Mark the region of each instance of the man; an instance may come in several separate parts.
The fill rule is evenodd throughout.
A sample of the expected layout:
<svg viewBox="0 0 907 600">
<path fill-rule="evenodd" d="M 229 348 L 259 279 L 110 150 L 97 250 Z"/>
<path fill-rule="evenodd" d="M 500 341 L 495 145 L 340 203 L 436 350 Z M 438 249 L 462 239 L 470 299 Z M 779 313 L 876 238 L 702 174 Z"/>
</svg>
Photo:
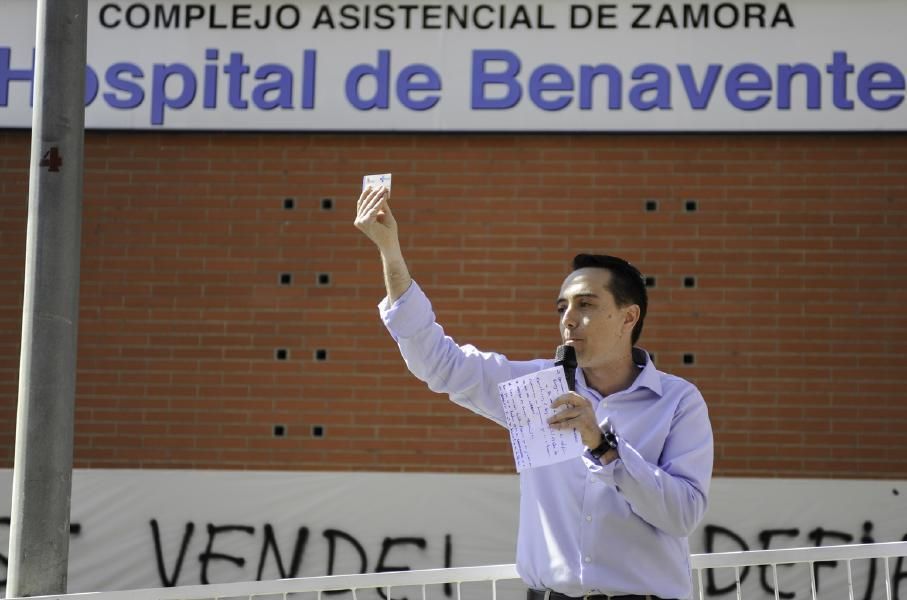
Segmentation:
<svg viewBox="0 0 907 600">
<path fill-rule="evenodd" d="M 587 449 L 582 457 L 521 472 L 520 518 L 517 546 L 517 570 L 529 587 L 528 600 L 560 600 L 591 595 L 632 600 L 639 597 L 688 598 L 692 592 L 687 538 L 705 514 L 713 460 L 712 431 L 703 397 L 690 382 L 656 370 L 647 352 L 634 346 L 642 330 L 647 304 L 645 284 L 639 272 L 621 258 L 580 254 L 562 285 L 556 302 L 563 344 L 575 347 L 578 365 L 575 391 L 560 397 L 551 405 L 558 409 L 549 425 L 561 429 L 575 428 Z M 505 420 L 497 389 L 499 383 L 553 366 L 553 359 L 518 361 L 454 342 L 435 321 L 430 303 L 410 275 L 400 247 L 397 224 L 390 209 L 385 188 L 366 189 L 359 198 L 355 225 L 379 247 L 387 295 L 379 307 L 382 319 L 398 345 L 409 369 L 434 391 L 449 394 L 451 400 L 504 426 Z"/>
</svg>

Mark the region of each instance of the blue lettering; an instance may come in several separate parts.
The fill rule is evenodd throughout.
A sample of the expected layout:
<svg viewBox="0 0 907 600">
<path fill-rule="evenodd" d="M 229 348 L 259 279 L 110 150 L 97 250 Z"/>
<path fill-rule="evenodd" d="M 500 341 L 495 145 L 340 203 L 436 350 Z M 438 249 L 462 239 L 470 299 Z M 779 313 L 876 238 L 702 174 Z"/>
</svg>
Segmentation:
<svg viewBox="0 0 907 600">
<path fill-rule="evenodd" d="M 695 75 L 693 73 L 691 65 L 687 64 L 678 64 L 679 73 L 687 96 L 690 101 L 691 108 L 695 110 L 703 110 L 707 108 L 715 88 L 720 73 L 722 69 L 722 65 L 712 64 L 708 65 L 705 77 L 702 83 L 701 87 L 697 87 Z"/>
<path fill-rule="evenodd" d="M 316 63 L 316 50 L 305 50 L 303 54 L 303 76 L 301 79 L 303 88 L 302 91 L 302 109 L 313 109 L 315 105 L 315 85 Z"/>
<path fill-rule="evenodd" d="M 594 67 L 587 65 L 580 66 L 580 99 L 579 106 L 581 110 L 590 110 L 592 107 L 592 86 L 595 78 L 601 75 L 608 77 L 608 92 L 609 100 L 608 105 L 609 109 L 614 109 L 619 110 L 622 105 L 622 75 L 619 69 L 610 64 L 601 64 Z"/>
<path fill-rule="evenodd" d="M 742 91 L 767 91 L 772 89 L 772 82 L 769 73 L 760 65 L 752 63 L 744 63 L 734 66 L 728 73 L 725 85 L 727 98 L 733 106 L 739 109 L 748 111 L 761 109 L 769 103 L 771 99 L 769 95 L 758 95 L 749 100 L 744 100 L 741 96 Z M 755 77 L 755 81 L 743 81 L 744 77 L 751 75 Z"/>
<path fill-rule="evenodd" d="M 806 77 L 807 81 L 806 85 L 807 101 L 806 105 L 808 109 L 819 109 L 821 105 L 820 95 L 821 87 L 819 70 L 813 65 L 805 63 L 800 63 L 796 65 L 779 65 L 778 76 L 778 98 L 777 105 L 779 109 L 791 109 L 791 81 L 795 75 L 802 75 Z"/>
<path fill-rule="evenodd" d="M 639 110 L 650 110 L 654 108 L 671 109 L 670 96 L 670 74 L 666 68 L 657 64 L 647 63 L 638 66 L 632 71 L 632 80 L 641 80 L 650 75 L 655 75 L 655 81 L 642 82 L 633 86 L 630 92 L 630 104 Z M 654 92 L 654 98 L 645 101 L 644 95 L 648 92 Z"/>
<path fill-rule="evenodd" d="M 826 64 L 805 62 L 765 65 L 754 63 L 726 64 L 637 64 L 629 75 L 631 82 L 626 101 L 636 111 L 671 110 L 673 77 L 678 77 L 686 100 L 694 111 L 708 110 L 718 85 L 723 83 L 727 105 L 742 111 L 760 111 L 774 103 L 779 112 L 791 110 L 796 100 L 796 109 L 822 110 L 824 85 L 829 85 L 834 110 L 853 110 L 856 102 L 873 111 L 890 111 L 904 106 L 907 89 L 907 71 L 889 62 L 850 64 L 847 52 L 838 50 Z M 181 110 L 192 106 L 198 93 L 205 109 L 216 109 L 221 86 L 227 91 L 229 106 L 235 109 L 292 110 L 296 105 L 294 94 L 299 91 L 298 109 L 315 109 L 317 50 L 304 49 L 297 65 L 245 63 L 243 52 L 232 52 L 222 65 L 218 48 L 205 48 L 205 62 L 198 72 L 185 63 L 142 65 L 131 62 L 114 62 L 103 72 L 86 65 L 85 106 L 90 106 L 101 96 L 111 109 L 134 110 L 150 98 L 151 126 L 164 125 L 167 110 Z M 623 71 L 613 64 L 578 64 L 576 72 L 559 63 L 545 63 L 533 68 L 525 82 L 520 79 L 523 64 L 518 53 L 501 49 L 477 49 L 472 52 L 470 91 L 472 110 L 509 110 L 519 105 L 525 91 L 533 105 L 544 111 L 564 111 L 577 99 L 578 110 L 604 109 L 606 93 L 608 110 L 623 110 Z M 397 72 L 391 70 L 391 50 L 381 49 L 375 61 L 354 65 L 345 78 L 345 93 L 350 105 L 361 111 L 389 109 L 393 92 L 401 105 L 411 111 L 433 110 L 441 102 L 442 78 L 440 71 L 425 63 L 410 64 Z M 12 47 L 0 47 L 0 107 L 7 107 L 17 93 L 24 96 L 26 82 L 34 91 L 35 57 L 33 50 L 31 67 L 13 64 Z M 249 98 L 244 97 L 244 77 L 253 77 Z M 120 17 L 114 8 L 107 8 L 107 19 Z M 219 81 L 221 65 L 226 81 Z"/>
<path fill-rule="evenodd" d="M 204 67 L 204 79 L 203 108 L 210 109 L 216 108 L 217 104 L 217 96 L 218 64 L 209 64 Z M 217 61 L 219 57 L 219 51 L 216 49 L 206 49 L 205 58 L 209 61 Z"/>
<path fill-rule="evenodd" d="M 384 109 L 389 108 L 390 50 L 378 50 L 378 67 L 367 64 L 360 64 L 354 67 L 347 75 L 345 87 L 347 100 L 358 110 L 370 110 L 375 108 Z M 368 76 L 375 78 L 376 88 L 374 94 L 371 98 L 362 98 L 359 92 L 361 79 Z"/>
<path fill-rule="evenodd" d="M 30 69 L 15 70 L 11 68 L 11 48 L 7 47 L 0 47 L 0 106 L 8 106 L 9 100 L 9 92 L 10 82 L 15 81 L 28 81 L 31 85 L 31 93 L 33 98 L 34 83 L 33 80 L 35 56 L 33 50 L 32 55 L 32 64 Z"/>
<path fill-rule="evenodd" d="M 86 66 L 85 98 L 85 106 L 89 106 L 95 99 L 99 90 L 99 80 L 97 75 L 93 69 L 89 66 Z"/>
<path fill-rule="evenodd" d="M 546 111 L 552 111 L 561 110 L 570 104 L 573 98 L 569 95 L 560 95 L 550 100 L 545 100 L 543 94 L 548 91 L 572 91 L 574 87 L 573 76 L 563 67 L 556 64 L 543 64 L 534 70 L 529 80 L 529 91 L 530 97 L 534 104 Z"/>
<path fill-rule="evenodd" d="M 228 75 L 229 79 L 229 91 L 228 100 L 231 107 L 239 109 L 247 109 L 248 103 L 242 96 L 242 77 L 250 71 L 249 67 L 243 63 L 243 53 L 236 52 L 230 54 L 230 62 L 224 66 L 224 73 Z"/>
<path fill-rule="evenodd" d="M 849 110 L 854 108 L 854 103 L 847 98 L 847 90 L 846 83 L 847 75 L 854 72 L 854 67 L 847 62 L 847 52 L 837 51 L 833 53 L 833 63 L 826 65 L 826 71 L 833 76 L 833 102 L 836 108 Z"/>
<path fill-rule="evenodd" d="M 872 93 L 877 90 L 892 90 L 905 91 L 905 78 L 903 73 L 895 66 L 889 63 L 879 62 L 865 66 L 859 74 L 857 87 L 858 95 L 862 103 L 875 110 L 890 110 L 900 105 L 904 99 L 904 94 L 890 94 L 884 98 L 876 99 Z M 876 81 L 876 75 L 883 75 L 887 78 L 882 81 Z"/>
<path fill-rule="evenodd" d="M 144 75 L 142 70 L 137 65 L 130 63 L 117 63 L 108 68 L 105 78 L 106 82 L 112 89 L 130 94 L 126 99 L 120 99 L 116 93 L 106 92 L 103 96 L 106 102 L 112 107 L 120 109 L 129 109 L 137 107 L 143 102 L 145 95 L 143 88 L 133 81 L 126 80 L 121 77 L 122 74 L 127 74 L 133 78 L 142 79 Z"/>
<path fill-rule="evenodd" d="M 420 100 L 413 99 L 410 94 L 415 91 L 441 91 L 441 82 L 439 74 L 430 66 L 422 64 L 414 64 L 403 69 L 400 73 L 397 80 L 397 95 L 401 103 L 409 109 L 418 111 L 427 110 L 435 106 L 441 98 L 438 94 L 428 95 Z M 424 77 L 423 81 L 413 81 L 414 77 Z"/>
<path fill-rule="evenodd" d="M 292 93 L 293 87 L 293 74 L 287 66 L 276 64 L 266 64 L 256 69 L 255 80 L 266 80 L 265 82 L 257 85 L 253 90 L 252 101 L 259 108 L 266 110 L 271 110 L 278 107 L 289 109 L 293 107 Z M 277 91 L 276 99 L 268 100 L 267 93 Z M 277 81 L 266 81 L 272 75 L 277 75 Z"/>
<path fill-rule="evenodd" d="M 170 65 L 155 64 L 153 68 L 151 102 L 151 125 L 160 125 L 164 123 L 164 108 L 182 109 L 189 105 L 194 99 L 196 92 L 196 78 L 192 70 L 185 64 L 178 63 Z M 178 96 L 172 97 L 167 94 L 167 82 L 173 76 L 179 76 L 182 80 L 182 88 Z"/>
<path fill-rule="evenodd" d="M 513 53 L 505 50 L 474 50 L 472 64 L 472 109 L 510 109 L 520 101 L 522 94 L 522 89 L 520 85 L 515 79 L 521 69 L 520 59 Z M 507 86 L 507 93 L 503 98 L 490 99 L 485 96 L 485 86 L 494 84 Z M 487 73 L 485 69 L 487 62 L 500 61 L 505 63 L 504 71 L 496 73 Z"/>
</svg>

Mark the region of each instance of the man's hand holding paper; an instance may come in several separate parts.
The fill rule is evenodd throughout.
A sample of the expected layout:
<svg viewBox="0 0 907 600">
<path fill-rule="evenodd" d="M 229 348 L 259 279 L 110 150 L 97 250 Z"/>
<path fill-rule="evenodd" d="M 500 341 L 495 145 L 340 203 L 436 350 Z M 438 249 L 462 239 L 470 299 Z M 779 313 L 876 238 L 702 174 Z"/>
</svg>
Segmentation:
<svg viewBox="0 0 907 600">
<path fill-rule="evenodd" d="M 562 367 L 555 367 L 501 383 L 498 387 L 510 435 L 517 471 L 548 465 L 580 456 L 584 451 L 584 445 L 580 436 L 573 428 L 553 427 L 548 422 L 558 415 L 554 402 L 569 391 Z"/>
</svg>

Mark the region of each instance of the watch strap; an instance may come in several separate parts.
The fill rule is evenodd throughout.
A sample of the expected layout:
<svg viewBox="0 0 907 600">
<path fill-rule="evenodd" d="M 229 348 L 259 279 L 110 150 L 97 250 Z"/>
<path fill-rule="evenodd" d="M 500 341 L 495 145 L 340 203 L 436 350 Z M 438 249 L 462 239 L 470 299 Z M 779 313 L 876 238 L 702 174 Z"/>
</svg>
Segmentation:
<svg viewBox="0 0 907 600">
<path fill-rule="evenodd" d="M 601 435 L 601 441 L 598 446 L 589 450 L 589 452 L 594 458 L 598 459 L 610 449 L 617 449 L 619 444 L 619 437 L 614 433 L 613 429 L 609 427 L 607 431 L 603 431 Z"/>
</svg>

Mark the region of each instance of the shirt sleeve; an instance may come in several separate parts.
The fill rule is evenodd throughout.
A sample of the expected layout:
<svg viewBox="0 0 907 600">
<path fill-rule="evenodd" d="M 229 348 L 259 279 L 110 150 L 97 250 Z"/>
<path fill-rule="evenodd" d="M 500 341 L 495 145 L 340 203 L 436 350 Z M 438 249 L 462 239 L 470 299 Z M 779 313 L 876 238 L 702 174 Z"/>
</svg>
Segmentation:
<svg viewBox="0 0 907 600">
<path fill-rule="evenodd" d="M 481 351 L 471 345 L 458 345 L 436 321 L 430 302 L 417 283 L 413 282 L 409 289 L 391 305 L 386 297 L 379 305 L 379 311 L 384 324 L 399 347 L 407 367 L 416 377 L 425 382 L 432 391 L 449 394 L 452 401 L 494 421 L 506 427 L 503 408 L 498 395 L 497 384 L 540 369 L 542 361 L 512 362 L 500 354 Z"/>
<path fill-rule="evenodd" d="M 588 469 L 603 481 L 614 485 L 625 497 L 634 513 L 653 526 L 675 536 L 686 537 L 692 533 L 705 514 L 713 464 L 713 436 L 705 402 L 698 391 L 694 388 L 679 403 L 658 465 L 651 464 L 632 446 L 632 442 L 619 436 L 618 450 L 620 458 L 605 466 L 587 452 L 583 457 Z"/>
</svg>

